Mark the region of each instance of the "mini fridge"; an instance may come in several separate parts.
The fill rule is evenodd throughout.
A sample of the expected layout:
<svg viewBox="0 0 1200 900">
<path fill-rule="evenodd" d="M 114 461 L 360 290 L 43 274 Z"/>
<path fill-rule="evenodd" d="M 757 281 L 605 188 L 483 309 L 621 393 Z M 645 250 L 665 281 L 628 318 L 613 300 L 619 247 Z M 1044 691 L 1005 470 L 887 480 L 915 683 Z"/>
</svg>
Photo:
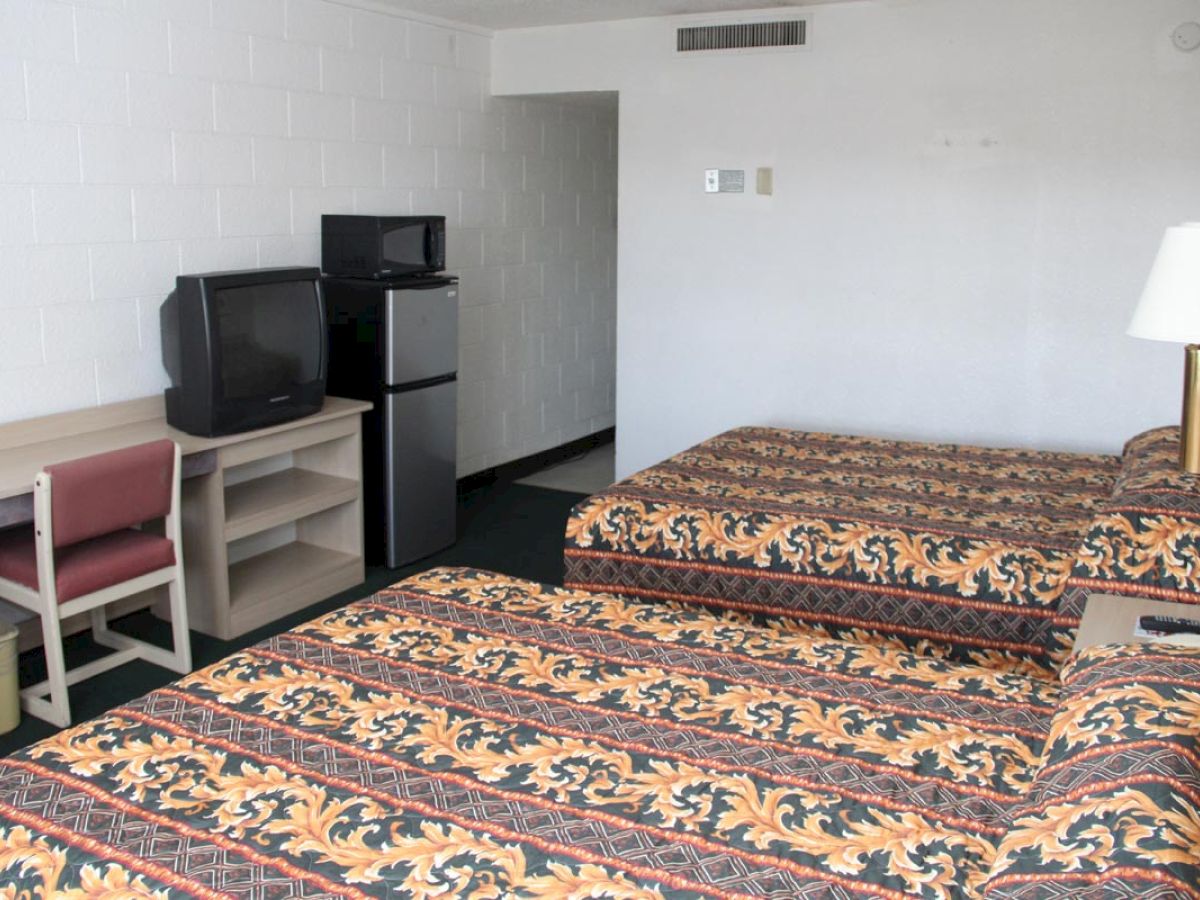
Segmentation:
<svg viewBox="0 0 1200 900">
<path fill-rule="evenodd" d="M 390 281 L 326 276 L 324 282 L 329 340 L 328 392 L 333 395 L 372 401 L 375 407 L 363 422 L 364 527 L 367 563 L 396 568 L 454 544 L 456 537 L 457 310 L 458 282 L 452 276 L 428 275 Z"/>
</svg>

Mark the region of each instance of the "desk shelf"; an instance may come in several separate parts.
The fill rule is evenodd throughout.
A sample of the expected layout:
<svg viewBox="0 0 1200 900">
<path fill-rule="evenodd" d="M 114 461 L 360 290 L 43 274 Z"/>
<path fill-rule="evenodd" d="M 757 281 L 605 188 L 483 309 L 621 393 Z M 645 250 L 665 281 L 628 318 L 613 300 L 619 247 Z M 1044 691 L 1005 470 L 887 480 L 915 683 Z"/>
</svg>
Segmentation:
<svg viewBox="0 0 1200 900">
<path fill-rule="evenodd" d="M 362 564 L 361 556 L 297 540 L 234 564 L 229 569 L 229 583 L 231 624 L 237 633 L 244 633 L 318 601 L 344 588 L 329 586 L 358 583 Z"/>
<path fill-rule="evenodd" d="M 361 486 L 356 479 L 335 476 L 300 468 L 290 468 L 225 488 L 225 541 L 231 542 L 342 504 L 353 502 L 358 498 Z"/>
</svg>

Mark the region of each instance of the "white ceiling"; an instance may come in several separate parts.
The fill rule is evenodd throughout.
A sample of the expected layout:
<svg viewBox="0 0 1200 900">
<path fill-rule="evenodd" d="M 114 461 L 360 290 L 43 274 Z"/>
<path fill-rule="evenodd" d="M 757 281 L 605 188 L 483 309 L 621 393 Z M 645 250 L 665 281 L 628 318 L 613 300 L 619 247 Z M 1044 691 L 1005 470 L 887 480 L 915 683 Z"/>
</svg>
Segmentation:
<svg viewBox="0 0 1200 900">
<path fill-rule="evenodd" d="M 494 30 L 684 14 L 698 14 L 797 6 L 806 0 L 384 0 L 385 5 L 423 15 Z M 809 0 L 809 2 L 829 2 L 829 0 Z"/>
</svg>

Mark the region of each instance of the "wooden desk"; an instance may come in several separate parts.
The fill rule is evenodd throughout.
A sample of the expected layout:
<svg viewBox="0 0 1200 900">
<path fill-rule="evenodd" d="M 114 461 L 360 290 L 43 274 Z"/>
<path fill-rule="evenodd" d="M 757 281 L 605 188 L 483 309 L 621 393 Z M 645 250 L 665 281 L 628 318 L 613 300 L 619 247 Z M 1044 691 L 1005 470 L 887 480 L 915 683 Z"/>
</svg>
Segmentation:
<svg viewBox="0 0 1200 900">
<path fill-rule="evenodd" d="M 362 413 L 372 407 L 370 403 L 327 396 L 323 410 L 315 415 L 259 430 L 213 438 L 190 435 L 166 425 L 163 397 L 153 396 L 103 406 L 8 423 L 0 425 L 0 499 L 32 493 L 33 479 L 44 466 L 161 438 L 169 438 L 179 444 L 184 458 L 184 473 L 187 477 L 190 462 L 194 475 L 202 472 L 205 466 L 211 467 L 216 449 L 258 437 L 303 428 L 312 424 Z"/>
<path fill-rule="evenodd" d="M 165 437 L 177 441 L 183 454 L 182 475 L 183 556 L 191 627 L 226 640 L 364 580 L 362 542 L 361 416 L 372 404 L 329 396 L 319 413 L 269 428 L 214 438 L 195 437 L 167 426 L 162 397 L 158 396 L 0 425 L 0 526 L 32 520 L 31 494 L 35 475 L 47 465 Z M 156 596 L 140 595 L 124 605 L 124 612 L 158 601 Z M 22 647 L 37 643 L 23 635 Z"/>
</svg>

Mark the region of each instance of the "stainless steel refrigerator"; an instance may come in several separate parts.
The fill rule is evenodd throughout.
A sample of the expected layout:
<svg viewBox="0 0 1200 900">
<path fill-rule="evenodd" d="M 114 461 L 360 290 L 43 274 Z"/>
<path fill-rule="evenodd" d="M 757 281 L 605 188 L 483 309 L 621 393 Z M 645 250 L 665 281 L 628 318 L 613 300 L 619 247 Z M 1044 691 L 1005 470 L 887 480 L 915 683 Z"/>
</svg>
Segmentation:
<svg viewBox="0 0 1200 900">
<path fill-rule="evenodd" d="M 457 304 L 457 280 L 451 276 L 432 275 L 389 281 L 328 277 L 324 279 L 329 339 L 328 394 L 372 401 L 375 409 L 364 417 L 363 439 L 365 536 L 367 563 L 399 567 L 451 545 L 456 540 Z"/>
</svg>

